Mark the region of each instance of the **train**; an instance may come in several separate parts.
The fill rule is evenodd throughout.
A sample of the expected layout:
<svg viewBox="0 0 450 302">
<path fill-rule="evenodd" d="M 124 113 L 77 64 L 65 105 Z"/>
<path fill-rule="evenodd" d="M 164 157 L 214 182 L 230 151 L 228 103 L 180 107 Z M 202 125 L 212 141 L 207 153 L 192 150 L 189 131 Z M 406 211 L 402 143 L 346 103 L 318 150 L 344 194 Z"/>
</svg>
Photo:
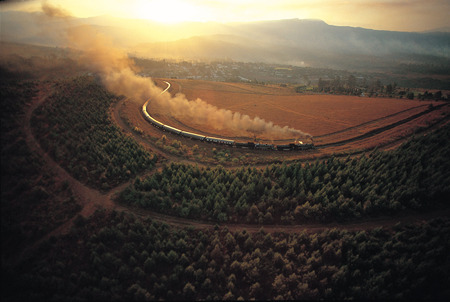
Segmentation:
<svg viewBox="0 0 450 302">
<path fill-rule="evenodd" d="M 261 150 L 287 151 L 298 150 L 303 150 L 314 149 L 314 144 L 312 143 L 295 142 L 293 143 L 282 145 L 268 144 L 249 142 L 239 142 L 232 140 L 227 139 L 208 136 L 203 135 L 182 130 L 162 123 L 154 118 L 147 112 L 147 107 L 149 100 L 142 106 L 142 113 L 145 119 L 151 123 L 154 126 L 164 131 L 168 132 L 185 137 L 195 140 L 222 145 L 227 145 L 232 147 L 241 148 Z"/>
</svg>

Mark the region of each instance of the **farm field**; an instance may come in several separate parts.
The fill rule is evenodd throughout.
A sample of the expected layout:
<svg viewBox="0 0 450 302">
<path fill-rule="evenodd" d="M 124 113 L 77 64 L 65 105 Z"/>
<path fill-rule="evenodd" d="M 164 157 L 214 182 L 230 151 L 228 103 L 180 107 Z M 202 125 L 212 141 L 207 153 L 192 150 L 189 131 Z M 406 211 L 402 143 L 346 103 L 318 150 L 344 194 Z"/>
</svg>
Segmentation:
<svg viewBox="0 0 450 302">
<path fill-rule="evenodd" d="M 353 96 L 314 94 L 297 94 L 292 87 L 267 86 L 236 83 L 211 82 L 192 80 L 170 79 L 171 87 L 169 91 L 172 95 L 183 92 L 190 101 L 199 98 L 208 103 L 217 107 L 248 115 L 252 118 L 257 116 L 276 125 L 291 127 L 313 135 L 315 146 L 335 144 L 347 140 L 345 150 L 352 149 L 352 139 L 384 127 L 390 128 L 373 135 L 372 139 L 367 139 L 357 144 L 354 148 L 372 148 L 411 135 L 420 127 L 426 127 L 436 122 L 449 113 L 448 106 L 439 107 L 442 102 L 403 99 L 375 98 Z M 254 137 L 241 137 L 229 130 L 218 131 L 204 125 L 197 124 L 187 119 L 173 117 L 169 112 L 154 103 L 150 103 L 150 111 L 154 117 L 162 122 L 184 130 L 205 134 L 245 141 L 254 139 Z M 256 139 L 266 142 L 281 143 L 290 141 L 257 137 Z M 163 88 L 166 84 L 160 79 L 157 84 Z"/>
</svg>

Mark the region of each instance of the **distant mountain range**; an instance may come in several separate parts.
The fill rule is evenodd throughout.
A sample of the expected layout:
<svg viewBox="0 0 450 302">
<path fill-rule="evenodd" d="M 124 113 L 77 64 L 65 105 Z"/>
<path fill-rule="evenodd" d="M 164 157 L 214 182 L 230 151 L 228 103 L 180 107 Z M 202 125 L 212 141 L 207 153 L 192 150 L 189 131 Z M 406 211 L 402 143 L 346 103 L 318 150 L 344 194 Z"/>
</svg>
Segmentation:
<svg viewBox="0 0 450 302">
<path fill-rule="evenodd" d="M 135 20 L 115 18 L 105 16 L 83 19 L 47 20 L 41 13 L 1 12 L 1 40 L 52 46 L 63 46 L 68 44 L 64 34 L 64 28 L 89 24 L 111 37 L 115 44 L 128 50 L 130 54 L 141 57 L 216 60 L 228 59 L 238 61 L 275 63 L 338 69 L 373 71 L 384 71 L 400 66 L 409 66 L 412 72 L 417 72 L 425 66 L 432 67 L 438 72 L 450 74 L 450 32 L 403 32 L 385 31 L 329 25 L 319 20 L 302 20 L 298 19 L 225 24 L 210 22 L 206 23 L 194 22 L 167 25 L 144 20 Z"/>
</svg>

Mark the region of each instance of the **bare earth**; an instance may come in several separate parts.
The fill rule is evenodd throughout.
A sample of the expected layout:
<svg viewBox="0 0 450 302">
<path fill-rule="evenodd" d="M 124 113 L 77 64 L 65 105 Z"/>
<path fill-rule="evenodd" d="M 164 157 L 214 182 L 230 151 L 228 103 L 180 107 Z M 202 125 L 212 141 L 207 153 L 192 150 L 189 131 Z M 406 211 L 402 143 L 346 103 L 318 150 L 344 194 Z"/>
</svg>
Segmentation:
<svg viewBox="0 0 450 302">
<path fill-rule="evenodd" d="M 173 86 L 171 93 L 181 92 L 190 100 L 201 99 L 214 106 L 248 115 L 253 118 L 257 116 L 278 125 L 292 127 L 308 133 L 315 137 L 323 137 L 332 133 L 354 127 L 358 127 L 357 132 L 361 133 L 372 127 L 382 126 L 391 122 L 426 110 L 430 104 L 437 105 L 442 103 L 403 99 L 375 98 L 337 95 L 315 94 L 299 94 L 294 92 L 292 88 L 230 83 L 219 83 L 203 81 L 181 80 L 169 80 Z M 204 128 L 200 125 L 192 126 L 187 120 L 180 120 L 179 122 L 205 132 L 214 132 L 213 129 Z M 170 112 L 158 112 L 156 107 L 154 113 L 159 114 L 163 118 L 170 120 Z M 227 136 L 234 135 L 220 132 L 215 134 Z M 363 127 L 357 126 L 375 121 Z M 323 138 L 324 143 L 329 141 Z"/>
</svg>

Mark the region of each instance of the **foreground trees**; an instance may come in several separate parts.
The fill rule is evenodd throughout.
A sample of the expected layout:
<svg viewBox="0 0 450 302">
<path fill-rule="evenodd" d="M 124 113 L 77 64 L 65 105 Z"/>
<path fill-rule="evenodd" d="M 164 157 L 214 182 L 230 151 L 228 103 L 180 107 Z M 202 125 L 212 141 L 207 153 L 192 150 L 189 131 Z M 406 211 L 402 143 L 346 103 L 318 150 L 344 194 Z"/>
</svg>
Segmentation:
<svg viewBox="0 0 450 302">
<path fill-rule="evenodd" d="M 16 256 L 18 251 L 49 232 L 78 213 L 80 207 L 67 182 L 56 179 L 53 171 L 46 166 L 45 162 L 28 147 L 23 127 L 25 112 L 32 100 L 38 94 L 38 83 L 30 81 L 19 81 L 11 80 L 10 74 L 4 75 L 0 68 L 0 99 L 2 103 L 2 110 L 0 111 L 1 127 L 1 235 L 2 263 L 12 257 Z"/>
<path fill-rule="evenodd" d="M 339 221 L 364 217 L 398 213 L 403 209 L 422 210 L 445 206 L 446 199 L 450 194 L 450 140 L 450 126 L 447 125 L 434 133 L 413 139 L 403 145 L 397 151 L 383 152 L 374 152 L 357 158 L 337 159 L 333 158 L 313 163 L 269 166 L 262 170 L 248 167 L 232 170 L 227 170 L 220 166 L 206 169 L 178 164 L 172 164 L 160 172 L 143 179 L 139 178 L 120 194 L 120 201 L 127 204 L 173 214 L 185 217 L 212 219 L 220 222 L 227 221 L 243 221 L 260 224 L 283 223 L 299 223 L 307 221 Z"/>
<path fill-rule="evenodd" d="M 132 300 L 253 299 L 383 299 L 387 298 L 416 299 L 444 299 L 450 297 L 447 287 L 449 281 L 450 262 L 447 254 L 450 240 L 450 221 L 442 219 L 419 225 L 397 226 L 393 229 L 378 229 L 354 232 L 331 229 L 315 234 L 302 232 L 295 234 L 268 234 L 261 229 L 258 233 L 250 234 L 245 231 L 231 232 L 225 228 L 213 230 L 176 229 L 149 219 L 141 220 L 128 214 L 112 212 L 97 212 L 90 220 L 80 219 L 69 235 L 53 239 L 45 244 L 29 262 L 6 270 L 7 292 L 2 294 L 11 299 Z"/>
<path fill-rule="evenodd" d="M 42 147 L 50 153 L 54 159 L 78 179 L 102 189 L 107 189 L 134 176 L 139 172 L 153 167 L 156 160 L 156 156 L 147 152 L 136 142 L 131 138 L 122 134 L 120 130 L 110 121 L 108 109 L 119 98 L 109 93 L 97 82 L 94 77 L 85 76 L 57 83 L 53 88 L 55 92 L 36 111 L 32 121 Z"/>
</svg>

